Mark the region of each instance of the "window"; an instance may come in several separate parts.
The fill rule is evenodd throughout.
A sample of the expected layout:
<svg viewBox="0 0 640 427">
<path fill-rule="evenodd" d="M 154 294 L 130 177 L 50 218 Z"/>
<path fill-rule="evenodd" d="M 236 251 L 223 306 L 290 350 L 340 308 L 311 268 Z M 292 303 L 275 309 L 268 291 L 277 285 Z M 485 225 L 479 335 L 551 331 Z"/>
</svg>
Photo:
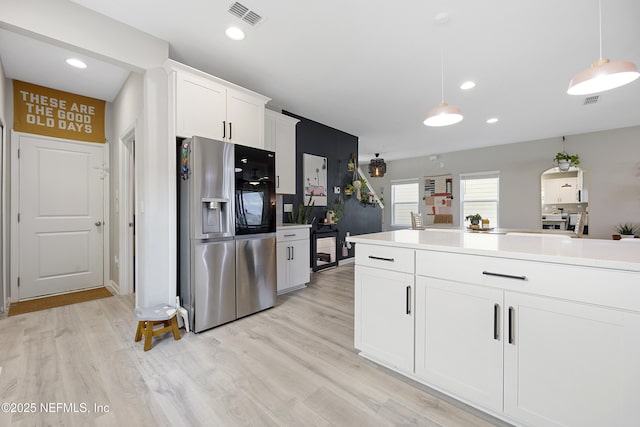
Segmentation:
<svg viewBox="0 0 640 427">
<path fill-rule="evenodd" d="M 479 214 L 484 219 L 490 219 L 489 227 L 498 227 L 499 221 L 498 215 L 499 199 L 499 172 L 485 172 L 487 173 L 467 174 L 461 174 L 460 178 L 461 210 L 460 208 L 461 216 L 460 224 L 465 224 L 465 217 L 469 215 Z"/>
<path fill-rule="evenodd" d="M 419 184 L 417 179 L 411 179 L 413 180 L 392 181 L 391 184 L 392 206 L 392 213 L 391 226 L 411 226 L 411 212 L 418 212 L 419 202 Z"/>
</svg>

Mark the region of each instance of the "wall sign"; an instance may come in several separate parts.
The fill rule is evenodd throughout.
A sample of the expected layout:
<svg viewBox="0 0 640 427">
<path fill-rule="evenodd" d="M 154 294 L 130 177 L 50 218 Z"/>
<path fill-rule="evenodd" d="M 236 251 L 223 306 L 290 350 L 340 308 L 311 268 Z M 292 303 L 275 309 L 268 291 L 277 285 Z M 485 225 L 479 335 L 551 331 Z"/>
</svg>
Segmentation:
<svg viewBox="0 0 640 427">
<path fill-rule="evenodd" d="M 452 208 L 452 175 L 441 175 L 439 176 L 424 176 L 424 190 L 425 194 L 423 198 L 426 208 L 426 224 L 439 223 L 453 223 Z"/>
<path fill-rule="evenodd" d="M 303 169 L 304 181 L 303 185 L 304 191 L 304 202 L 307 203 L 309 196 L 313 195 L 312 199 L 316 206 L 327 206 L 327 158 L 310 154 L 303 153 Z"/>
<path fill-rule="evenodd" d="M 14 100 L 14 131 L 88 142 L 105 143 L 105 101 L 60 91 L 20 81 L 14 80 L 13 84 Z"/>
</svg>

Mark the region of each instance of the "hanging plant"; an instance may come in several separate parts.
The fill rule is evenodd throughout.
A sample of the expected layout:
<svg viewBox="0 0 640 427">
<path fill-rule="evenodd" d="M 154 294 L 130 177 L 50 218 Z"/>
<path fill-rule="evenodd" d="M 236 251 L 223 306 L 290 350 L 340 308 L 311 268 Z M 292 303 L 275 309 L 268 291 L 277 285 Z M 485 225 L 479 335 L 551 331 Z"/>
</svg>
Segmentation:
<svg viewBox="0 0 640 427">
<path fill-rule="evenodd" d="M 565 150 L 561 152 L 558 152 L 554 158 L 554 162 L 562 172 L 568 171 L 571 166 L 575 166 L 581 163 L 577 154 L 573 155 L 568 154 Z"/>
</svg>

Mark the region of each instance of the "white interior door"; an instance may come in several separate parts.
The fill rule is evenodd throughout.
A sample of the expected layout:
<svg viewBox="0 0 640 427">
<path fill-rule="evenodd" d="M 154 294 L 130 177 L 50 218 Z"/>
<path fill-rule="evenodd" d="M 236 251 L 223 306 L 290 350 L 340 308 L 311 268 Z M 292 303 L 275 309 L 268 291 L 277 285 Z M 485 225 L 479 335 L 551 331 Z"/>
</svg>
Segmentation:
<svg viewBox="0 0 640 427">
<path fill-rule="evenodd" d="M 18 225 L 19 247 L 18 255 L 19 287 L 19 299 L 28 298 L 77 290 L 103 285 L 103 266 L 104 212 L 103 208 L 104 148 L 102 144 L 74 142 L 26 134 L 15 134 L 19 139 L 19 220 Z"/>
</svg>

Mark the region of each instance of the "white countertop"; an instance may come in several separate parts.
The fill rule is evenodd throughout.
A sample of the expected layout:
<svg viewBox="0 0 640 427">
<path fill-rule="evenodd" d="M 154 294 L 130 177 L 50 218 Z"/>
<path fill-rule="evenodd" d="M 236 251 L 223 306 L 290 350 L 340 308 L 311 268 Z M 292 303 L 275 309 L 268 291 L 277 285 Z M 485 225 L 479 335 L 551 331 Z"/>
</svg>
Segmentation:
<svg viewBox="0 0 640 427">
<path fill-rule="evenodd" d="M 348 242 L 408 248 L 490 256 L 555 263 L 625 270 L 640 272 L 640 239 L 632 239 L 636 241 L 567 238 L 541 234 L 505 234 L 474 233 L 453 229 L 428 229 L 426 230 L 402 230 L 347 237 Z"/>
</svg>

